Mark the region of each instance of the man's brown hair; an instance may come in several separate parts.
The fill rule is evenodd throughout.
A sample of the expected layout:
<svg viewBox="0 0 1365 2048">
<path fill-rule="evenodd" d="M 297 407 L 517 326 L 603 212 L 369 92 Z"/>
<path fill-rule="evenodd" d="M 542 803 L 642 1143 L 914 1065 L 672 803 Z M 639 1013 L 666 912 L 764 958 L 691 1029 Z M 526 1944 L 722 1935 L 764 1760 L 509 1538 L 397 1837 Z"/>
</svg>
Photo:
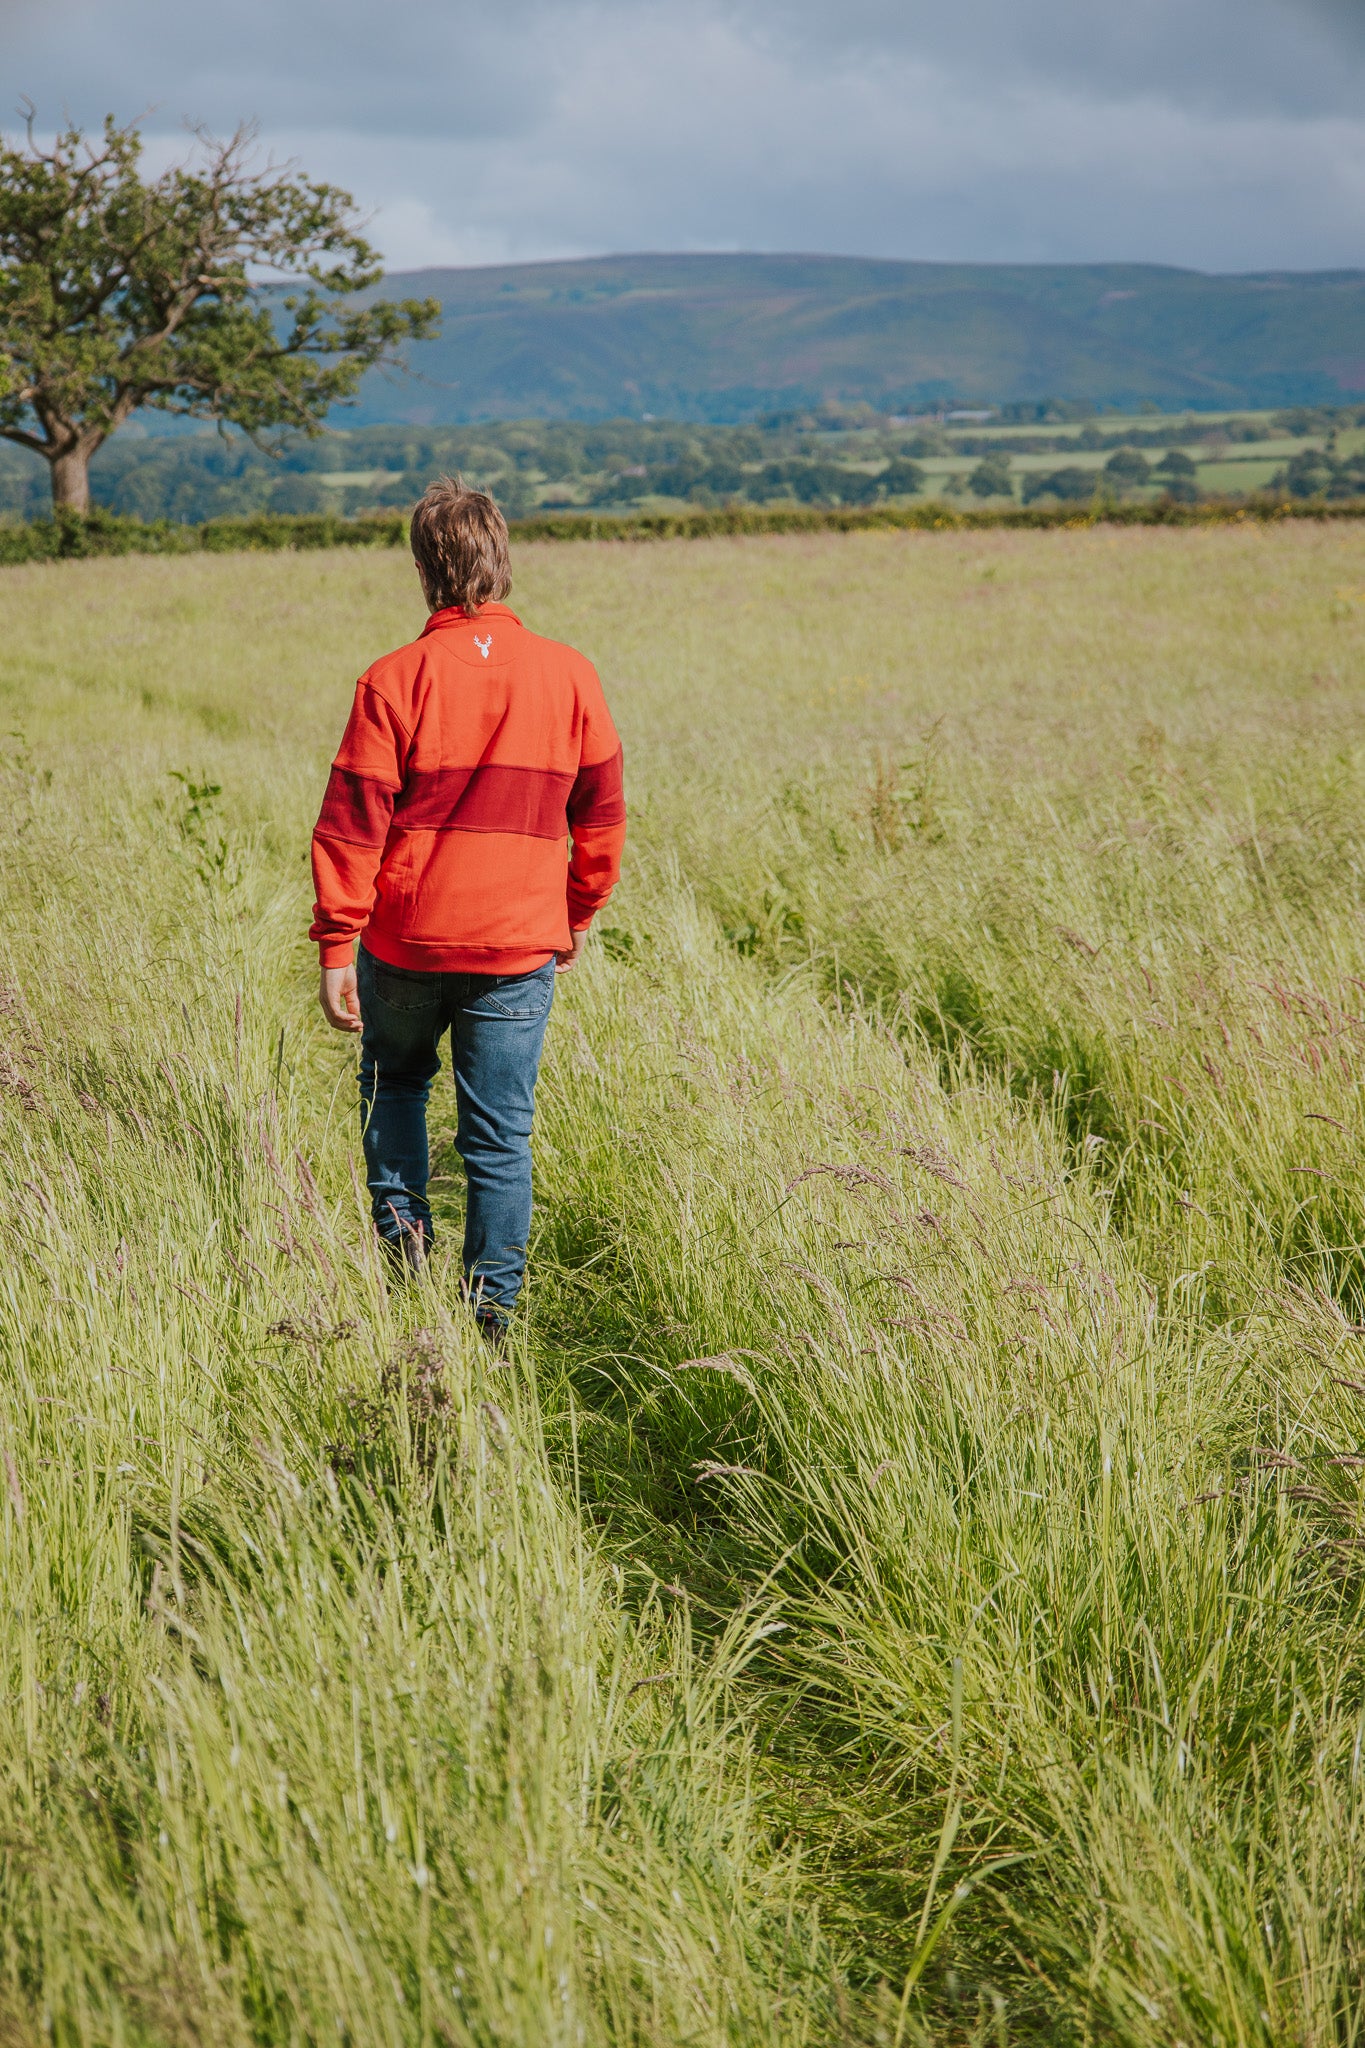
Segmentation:
<svg viewBox="0 0 1365 2048">
<path fill-rule="evenodd" d="M 502 513 L 489 495 L 467 487 L 461 477 L 443 476 L 429 486 L 413 510 L 409 541 L 430 602 L 437 609 L 458 606 L 472 614 L 488 601 L 503 599 L 511 590 L 508 530 Z"/>
</svg>

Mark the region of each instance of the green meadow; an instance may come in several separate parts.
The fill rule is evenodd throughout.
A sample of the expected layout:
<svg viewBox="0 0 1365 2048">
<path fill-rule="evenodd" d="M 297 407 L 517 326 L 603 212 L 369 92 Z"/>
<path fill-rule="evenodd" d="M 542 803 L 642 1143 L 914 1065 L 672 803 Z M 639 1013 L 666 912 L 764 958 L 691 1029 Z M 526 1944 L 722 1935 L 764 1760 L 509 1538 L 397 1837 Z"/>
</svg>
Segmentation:
<svg viewBox="0 0 1365 2048">
<path fill-rule="evenodd" d="M 1353 525 L 824 535 L 518 548 L 513 607 L 596 660 L 624 736 L 632 823 L 624 881 L 552 1013 L 536 1131 L 538 1206 L 527 1314 L 507 1365 L 472 1337 L 457 1300 L 460 1182 L 448 1077 L 433 1101 L 439 1248 L 429 1281 L 388 1294 L 359 1181 L 354 1055 L 315 1010 L 307 840 L 357 672 L 421 626 L 415 579 L 402 551 L 90 560 L 0 571 L 0 1233 L 0 2043 L 12 2048 L 904 2048 L 930 2043 L 1343 2048 L 1365 2037 L 1365 674 L 1365 549 Z"/>
</svg>

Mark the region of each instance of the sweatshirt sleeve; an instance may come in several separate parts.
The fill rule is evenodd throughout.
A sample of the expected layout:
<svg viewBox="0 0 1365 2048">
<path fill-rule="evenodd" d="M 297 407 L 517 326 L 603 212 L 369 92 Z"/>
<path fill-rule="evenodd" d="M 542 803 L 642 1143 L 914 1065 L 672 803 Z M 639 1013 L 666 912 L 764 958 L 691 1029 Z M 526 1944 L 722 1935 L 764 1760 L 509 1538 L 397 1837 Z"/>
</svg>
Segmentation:
<svg viewBox="0 0 1365 2048">
<path fill-rule="evenodd" d="M 607 901 L 619 876 L 626 831 L 622 748 L 595 672 L 590 670 L 585 692 L 580 766 L 568 800 L 567 813 L 573 849 L 568 869 L 567 902 L 570 929 L 582 930 Z"/>
<path fill-rule="evenodd" d="M 367 923 L 374 904 L 376 879 L 388 834 L 395 798 L 403 787 L 410 738 L 385 698 L 362 678 L 333 768 L 312 839 L 312 866 L 316 896 L 314 920 L 308 936 L 319 945 L 323 968 L 349 964 L 355 940 Z"/>
</svg>

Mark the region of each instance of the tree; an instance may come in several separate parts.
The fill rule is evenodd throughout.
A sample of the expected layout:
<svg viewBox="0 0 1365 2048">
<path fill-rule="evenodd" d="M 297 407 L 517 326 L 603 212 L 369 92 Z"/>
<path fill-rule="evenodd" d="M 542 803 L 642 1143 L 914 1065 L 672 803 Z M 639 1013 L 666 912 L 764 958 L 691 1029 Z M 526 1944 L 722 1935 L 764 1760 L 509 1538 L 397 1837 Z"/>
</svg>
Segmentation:
<svg viewBox="0 0 1365 2048">
<path fill-rule="evenodd" d="M 1104 474 L 1121 489 L 1146 484 L 1151 476 L 1151 466 L 1147 458 L 1138 451 L 1128 448 L 1120 448 L 1111 455 L 1104 465 Z"/>
<path fill-rule="evenodd" d="M 1324 497 L 1336 501 L 1353 500 L 1365 496 L 1365 452 L 1340 461 L 1330 450 L 1310 447 L 1299 452 L 1271 479 L 1270 490 L 1300 498 Z"/>
<path fill-rule="evenodd" d="M 1035 473 L 1025 477 L 1022 495 L 1025 505 L 1045 496 L 1052 496 L 1063 502 L 1083 502 L 1093 500 L 1100 480 L 1096 472 L 1076 465 L 1065 467 L 1050 473 Z"/>
<path fill-rule="evenodd" d="M 894 456 L 874 480 L 879 492 L 888 497 L 917 496 L 924 488 L 925 472 L 918 462 Z"/>
<path fill-rule="evenodd" d="M 1013 496 L 1013 482 L 1010 472 L 1010 457 L 1006 451 L 992 451 L 982 458 L 968 478 L 968 487 L 975 496 L 984 499 L 999 496 Z"/>
<path fill-rule="evenodd" d="M 89 463 L 96 450 L 140 407 L 237 425 L 253 437 L 272 426 L 318 432 L 331 405 L 352 396 L 365 369 L 398 360 L 401 342 L 433 333 L 439 310 L 434 300 L 345 304 L 381 279 L 377 254 L 358 232 L 349 194 L 274 166 L 252 170 L 253 130 L 243 127 L 225 144 L 201 134 L 189 159 L 148 182 L 141 174 L 142 142 L 137 128 L 108 118 L 98 141 L 68 127 L 47 150 L 37 145 L 30 113 L 25 144 L 0 137 L 0 434 L 48 461 L 54 507 L 89 509 Z M 298 291 L 262 290 L 261 279 L 302 280 Z"/>
<path fill-rule="evenodd" d="M 1167 450 L 1152 472 L 1153 478 L 1162 485 L 1165 496 L 1175 502 L 1191 504 L 1198 502 L 1197 465 L 1186 453 L 1177 449 Z"/>
<path fill-rule="evenodd" d="M 608 472 L 601 483 L 589 494 L 588 502 L 594 506 L 637 502 L 651 492 L 654 487 L 645 464 L 636 464 L 626 468 L 618 468 Z M 506 500 L 501 487 L 495 495 L 502 509 L 507 510 Z"/>
</svg>

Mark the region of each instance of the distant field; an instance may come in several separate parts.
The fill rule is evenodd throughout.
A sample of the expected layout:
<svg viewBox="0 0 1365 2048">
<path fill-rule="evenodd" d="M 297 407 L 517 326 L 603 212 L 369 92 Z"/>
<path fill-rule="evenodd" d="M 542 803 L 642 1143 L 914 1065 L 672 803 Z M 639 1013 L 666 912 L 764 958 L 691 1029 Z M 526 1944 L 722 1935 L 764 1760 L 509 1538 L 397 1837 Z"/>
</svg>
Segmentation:
<svg viewBox="0 0 1365 2048">
<path fill-rule="evenodd" d="M 1267 489 L 1274 475 L 1306 444 L 1299 438 L 1269 435 L 1262 441 L 1228 450 L 1220 457 L 1198 444 L 1190 451 L 1196 464 L 1195 483 L 1202 492 L 1212 495 L 1242 495 Z M 1022 430 L 1002 430 L 1001 437 L 1014 445 L 1010 468 L 1017 478 L 1055 472 L 1065 464 L 1096 473 L 1097 480 L 1109 459 L 1107 451 L 1078 447 L 1061 452 L 1050 450 L 1035 452 L 1029 442 L 1039 437 Z M 925 458 L 926 495 L 940 494 L 951 480 L 968 478 L 977 465 L 974 456 Z M 1120 432 L 1123 423 L 1105 421 L 1106 432 Z M 1159 481 L 1139 495 L 1159 495 Z M 1151 423 L 1133 421 L 1133 425 L 1145 431 Z M 1216 432 L 1215 421 L 1209 431 Z"/>
<path fill-rule="evenodd" d="M 513 604 L 598 662 L 625 736 L 632 827 L 626 878 L 552 1017 L 537 1136 L 538 1216 L 524 1352 L 496 1369 L 464 1328 L 449 1266 L 412 1298 L 386 1298 L 357 1188 L 353 1057 L 313 1008 L 306 840 L 356 672 L 421 624 L 409 565 L 391 553 L 75 562 L 0 575 L 4 901 L 0 943 L 0 1572 L 0 2039 L 18 2044 L 488 2044 L 1121 2044 L 1353 2042 L 1365 2028 L 1365 1257 L 1359 1164 L 1365 1139 L 1365 548 L 1356 527 L 886 534 L 520 548 Z M 433 1114 L 443 1245 L 459 1243 L 449 1081 Z"/>
<path fill-rule="evenodd" d="M 1365 495 L 1365 407 L 1190 413 L 1116 412 L 1060 403 L 1013 407 L 971 419 L 941 408 L 913 417 L 836 407 L 789 411 L 730 426 L 634 416 L 596 423 L 559 420 L 490 421 L 458 428 L 375 426 L 284 438 L 272 451 L 213 431 L 148 436 L 137 421 L 102 447 L 91 468 L 95 504 L 122 516 L 190 525 L 267 513 L 313 516 L 408 510 L 435 476 L 457 472 L 492 493 L 511 520 L 546 511 L 663 512 L 737 504 L 847 506 L 961 495 L 1001 503 L 1025 491 L 1075 503 L 1078 471 L 1084 498 L 1101 483 L 1108 499 L 1154 502 L 1166 492 L 1243 495 L 1268 488 L 1293 499 Z M 47 467 L 36 455 L 0 441 L 0 526 L 44 515 L 51 505 Z M 986 457 L 995 458 L 992 476 L 975 475 Z"/>
</svg>

